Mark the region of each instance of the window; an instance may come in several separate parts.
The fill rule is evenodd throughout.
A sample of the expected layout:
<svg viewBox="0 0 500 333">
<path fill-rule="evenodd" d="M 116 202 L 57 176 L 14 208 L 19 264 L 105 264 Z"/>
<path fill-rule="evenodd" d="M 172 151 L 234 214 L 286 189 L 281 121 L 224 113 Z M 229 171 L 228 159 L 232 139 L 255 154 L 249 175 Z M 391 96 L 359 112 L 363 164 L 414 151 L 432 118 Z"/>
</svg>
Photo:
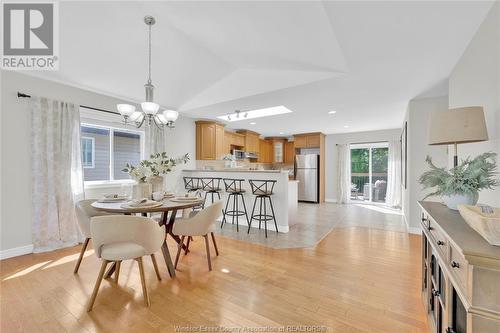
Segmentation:
<svg viewBox="0 0 500 333">
<path fill-rule="evenodd" d="M 84 167 L 84 181 L 94 183 L 101 182 L 120 181 L 130 179 L 129 175 L 121 171 L 127 163 L 137 165 L 140 161 L 142 157 L 142 132 L 87 124 L 82 124 L 81 129 L 82 137 L 81 141 L 82 151 L 82 163 Z"/>
<path fill-rule="evenodd" d="M 90 137 L 82 137 L 81 141 L 82 151 L 82 163 L 84 168 L 95 168 L 94 161 L 95 152 L 94 147 L 94 142 L 95 144 L 94 138 Z"/>
</svg>

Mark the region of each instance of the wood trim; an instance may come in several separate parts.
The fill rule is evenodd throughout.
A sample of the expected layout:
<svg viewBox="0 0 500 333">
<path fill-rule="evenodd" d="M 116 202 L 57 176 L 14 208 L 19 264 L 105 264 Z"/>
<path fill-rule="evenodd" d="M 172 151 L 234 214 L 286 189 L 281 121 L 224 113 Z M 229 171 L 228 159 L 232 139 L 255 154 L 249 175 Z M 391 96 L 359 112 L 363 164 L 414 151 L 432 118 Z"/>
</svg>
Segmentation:
<svg viewBox="0 0 500 333">
<path fill-rule="evenodd" d="M 325 164 L 326 157 L 325 138 L 324 134 L 320 133 L 320 165 L 319 188 L 320 192 L 319 197 L 319 202 L 324 204 L 325 200 L 325 190 L 326 182 L 325 177 L 326 171 L 325 173 L 326 163 Z"/>
</svg>

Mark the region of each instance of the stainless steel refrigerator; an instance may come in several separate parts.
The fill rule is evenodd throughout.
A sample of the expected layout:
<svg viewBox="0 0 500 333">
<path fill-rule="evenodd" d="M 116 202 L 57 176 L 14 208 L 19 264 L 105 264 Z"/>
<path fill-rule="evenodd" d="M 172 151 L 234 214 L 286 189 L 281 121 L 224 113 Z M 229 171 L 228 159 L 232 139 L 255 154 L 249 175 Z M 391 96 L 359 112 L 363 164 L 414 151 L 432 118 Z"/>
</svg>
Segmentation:
<svg viewBox="0 0 500 333">
<path fill-rule="evenodd" d="M 319 160 L 320 156 L 317 154 L 308 154 L 304 155 L 296 155 L 295 160 L 295 179 L 299 181 L 298 186 L 298 200 L 301 201 L 313 202 L 318 203 L 319 201 Z"/>
</svg>

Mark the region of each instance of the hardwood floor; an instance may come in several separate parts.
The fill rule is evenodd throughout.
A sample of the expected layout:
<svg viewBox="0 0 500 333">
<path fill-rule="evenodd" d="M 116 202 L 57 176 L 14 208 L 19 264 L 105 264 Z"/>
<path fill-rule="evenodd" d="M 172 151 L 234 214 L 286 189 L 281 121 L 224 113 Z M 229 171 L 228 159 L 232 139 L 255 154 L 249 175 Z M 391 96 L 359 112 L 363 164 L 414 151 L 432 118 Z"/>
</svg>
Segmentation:
<svg viewBox="0 0 500 333">
<path fill-rule="evenodd" d="M 103 281 L 92 312 L 88 314 L 85 309 L 101 264 L 89 249 L 76 276 L 72 273 L 81 248 L 77 247 L 44 254 L 33 254 L 1 261 L 0 304 L 0 332 L 175 332 L 175 326 L 278 327 L 292 325 L 324 325 L 327 332 L 427 332 L 427 324 L 420 298 L 420 236 L 398 232 L 362 227 L 347 227 L 333 230 L 315 248 L 274 249 L 218 236 L 220 257 L 212 256 L 213 272 L 208 272 L 203 238 L 196 238 L 190 245 L 191 252 L 180 259 L 176 279 L 169 279 L 164 260 L 158 260 L 162 280 L 158 282 L 150 259 L 144 261 L 146 277 L 151 301 L 151 308 L 144 307 L 139 270 L 135 261 L 122 262 L 119 285 L 115 285 L 112 279 Z M 175 254 L 176 246 L 170 241 L 170 254 Z M 163 258 L 159 252 L 157 258 Z"/>
</svg>

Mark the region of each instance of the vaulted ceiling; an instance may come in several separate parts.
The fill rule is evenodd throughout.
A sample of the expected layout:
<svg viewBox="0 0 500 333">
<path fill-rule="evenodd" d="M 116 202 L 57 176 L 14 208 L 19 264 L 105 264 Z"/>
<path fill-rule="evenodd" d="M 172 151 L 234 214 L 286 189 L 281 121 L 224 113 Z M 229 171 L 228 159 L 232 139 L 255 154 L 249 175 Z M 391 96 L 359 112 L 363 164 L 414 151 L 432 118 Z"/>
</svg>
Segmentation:
<svg viewBox="0 0 500 333">
<path fill-rule="evenodd" d="M 426 92 L 432 94 L 435 86 L 446 89 L 446 79 L 493 3 L 474 1 L 414 2 L 319 2 L 301 1 L 253 2 L 249 1 L 217 2 L 160 2 L 126 1 L 120 2 L 66 1 L 60 3 L 60 71 L 36 74 L 137 102 L 143 99 L 147 68 L 147 29 L 143 22 L 144 15 L 153 15 L 157 22 L 153 29 L 153 82 L 156 86 L 155 100 L 164 107 L 179 109 L 184 116 L 211 118 L 234 111 L 284 105 L 294 113 L 255 120 L 253 127 L 248 121 L 229 124 L 235 128 L 250 128 L 268 135 L 314 131 L 332 133 L 400 127 L 408 100 Z M 329 110 L 337 110 L 336 115 L 327 115 Z"/>
</svg>

